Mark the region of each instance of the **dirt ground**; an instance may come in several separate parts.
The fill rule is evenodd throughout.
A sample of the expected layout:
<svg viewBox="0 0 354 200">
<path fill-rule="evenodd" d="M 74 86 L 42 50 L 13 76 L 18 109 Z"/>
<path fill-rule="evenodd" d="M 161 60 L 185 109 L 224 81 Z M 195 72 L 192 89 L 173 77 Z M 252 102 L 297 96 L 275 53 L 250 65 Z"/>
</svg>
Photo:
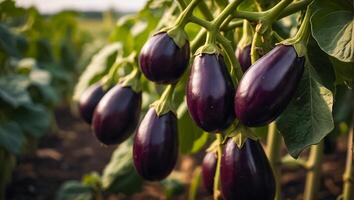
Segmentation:
<svg viewBox="0 0 354 200">
<path fill-rule="evenodd" d="M 55 198 L 55 193 L 63 182 L 74 179 L 79 180 L 83 174 L 94 171 L 101 172 L 110 159 L 111 154 L 115 147 L 105 147 L 101 145 L 94 139 L 89 126 L 79 119 L 71 115 L 67 107 L 63 107 L 56 111 L 57 122 L 59 130 L 55 133 L 48 134 L 39 142 L 38 148 L 33 155 L 27 155 L 19 158 L 17 166 L 13 173 L 13 177 L 12 181 L 7 188 L 6 197 L 7 200 L 51 200 Z M 322 167 L 323 173 L 320 191 L 317 199 L 326 200 L 334 200 L 341 193 L 342 175 L 344 169 L 346 154 L 346 138 L 342 136 L 337 143 L 337 147 L 335 153 L 329 155 L 325 155 Z M 302 199 L 302 195 L 304 183 L 306 177 L 305 170 L 297 169 L 298 170 L 282 169 L 282 191 L 285 199 L 294 200 L 298 200 Z M 193 157 L 189 156 L 185 156 L 180 159 L 177 173 L 184 173 L 183 176 L 187 177 L 187 183 L 183 194 L 173 199 L 186 199 L 188 192 L 188 178 L 190 178 L 196 165 L 200 164 L 202 154 Z M 121 195 L 113 195 L 109 197 L 110 200 L 119 199 L 165 199 L 161 188 L 158 184 L 150 183 L 146 183 L 143 191 L 130 197 L 125 197 Z M 202 187 L 198 192 L 198 199 L 211 199 Z"/>
</svg>

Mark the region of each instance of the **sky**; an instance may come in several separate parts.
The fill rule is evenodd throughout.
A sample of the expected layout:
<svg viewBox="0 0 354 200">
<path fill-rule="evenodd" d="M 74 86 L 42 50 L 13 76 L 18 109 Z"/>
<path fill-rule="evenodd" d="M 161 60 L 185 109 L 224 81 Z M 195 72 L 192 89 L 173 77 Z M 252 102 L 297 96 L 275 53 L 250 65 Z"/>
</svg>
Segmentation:
<svg viewBox="0 0 354 200">
<path fill-rule="evenodd" d="M 22 7 L 26 7 L 35 6 L 41 13 L 45 14 L 49 14 L 68 9 L 72 10 L 85 11 L 102 11 L 110 9 L 121 11 L 129 12 L 136 11 L 143 7 L 146 0 L 15 0 L 17 5 Z"/>
</svg>

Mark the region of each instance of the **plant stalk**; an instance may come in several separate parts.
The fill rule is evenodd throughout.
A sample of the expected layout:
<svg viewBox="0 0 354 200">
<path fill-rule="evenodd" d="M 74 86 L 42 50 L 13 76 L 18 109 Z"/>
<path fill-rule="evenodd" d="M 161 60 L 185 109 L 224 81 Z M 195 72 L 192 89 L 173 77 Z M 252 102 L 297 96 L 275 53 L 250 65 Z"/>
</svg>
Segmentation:
<svg viewBox="0 0 354 200">
<path fill-rule="evenodd" d="M 351 127 L 351 131 L 349 133 L 348 138 L 347 153 L 346 166 L 345 171 L 343 175 L 343 181 L 344 183 L 342 197 L 343 200 L 350 200 L 353 198 L 353 194 L 352 190 L 353 186 L 353 151 L 354 153 L 353 146 L 353 127 Z"/>
<path fill-rule="evenodd" d="M 321 165 L 323 156 L 323 142 L 322 140 L 319 144 L 311 146 L 309 158 L 308 162 L 308 166 L 310 166 L 310 167 L 307 173 L 305 188 L 304 195 L 304 200 L 312 200 L 316 199 L 320 184 Z"/>
<path fill-rule="evenodd" d="M 219 191 L 220 185 L 220 169 L 221 163 L 222 151 L 222 147 L 223 137 L 221 133 L 217 133 L 219 134 L 216 134 L 216 138 L 218 143 L 217 154 L 217 165 L 215 174 L 214 179 L 214 185 L 213 192 L 214 190 L 213 196 L 214 200 L 218 200 L 221 194 L 220 189 Z"/>
<path fill-rule="evenodd" d="M 280 162 L 281 164 L 280 155 L 281 141 L 281 137 L 279 133 L 277 133 L 276 126 L 275 122 L 272 122 L 268 127 L 267 149 L 268 159 L 273 171 L 276 185 L 276 191 L 275 200 L 277 200 L 281 199 L 281 187 L 280 180 L 281 174 L 279 166 Z"/>
</svg>

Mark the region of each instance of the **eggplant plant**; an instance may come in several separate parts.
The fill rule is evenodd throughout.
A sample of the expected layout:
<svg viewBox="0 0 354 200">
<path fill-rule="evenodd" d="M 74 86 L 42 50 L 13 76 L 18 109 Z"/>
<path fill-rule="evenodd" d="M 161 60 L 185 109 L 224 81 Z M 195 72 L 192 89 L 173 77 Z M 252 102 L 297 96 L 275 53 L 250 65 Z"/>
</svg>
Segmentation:
<svg viewBox="0 0 354 200">
<path fill-rule="evenodd" d="M 159 8 L 159 15 L 143 30 L 141 35 L 128 34 L 129 41 L 134 41 L 132 45 L 114 31 L 113 38 L 123 44 L 116 61 L 105 73 L 92 75 L 92 80 L 84 79 L 90 83 L 103 79 L 119 85 L 119 77 L 138 71 L 144 74 L 129 81 L 134 87 L 138 85 L 144 95 L 130 99 L 124 95 L 120 98 L 112 98 L 109 106 L 104 103 L 113 94 L 114 86 L 99 102 L 93 118 L 93 127 L 97 137 L 104 143 L 120 143 L 136 128 L 133 143 L 132 167 L 141 178 L 150 181 L 160 181 L 174 176 L 178 155 L 198 152 L 209 143 L 210 145 L 191 186 L 190 199 L 196 198 L 199 175 L 206 190 L 215 199 L 281 199 L 283 195 L 281 191 L 280 179 L 281 175 L 280 166 L 295 166 L 308 170 L 303 198 L 307 200 L 315 199 L 318 191 L 323 150 L 322 140 L 325 136 L 339 130 L 338 123 L 347 123 L 345 133 L 350 131 L 352 117 L 337 119 L 333 118 L 335 111 L 331 107 L 339 107 L 350 104 L 350 99 L 341 104 L 334 100 L 337 87 L 351 87 L 352 79 L 347 73 L 353 73 L 354 50 L 352 45 L 351 31 L 344 28 L 352 25 L 353 3 L 345 0 L 339 2 L 314 0 L 282 0 L 278 1 L 250 0 L 216 1 L 216 5 L 199 0 L 176 0 Z M 145 20 L 146 10 L 153 9 L 153 1 L 149 1 L 141 12 L 127 22 L 117 25 L 119 30 L 130 27 L 129 23 L 139 23 Z M 119 114 L 111 116 L 112 121 L 106 125 L 99 122 L 100 112 L 115 113 L 115 106 Z M 342 196 L 348 199 L 351 195 L 348 179 L 352 166 L 348 165 L 344 181 L 346 185 Z M 309 159 L 299 158 L 301 152 L 310 146 Z M 289 153 L 282 158 L 281 153 L 282 137 Z M 92 96 L 92 109 L 102 92 Z M 140 111 L 144 116 L 139 125 L 135 128 Z M 267 137 L 264 151 L 260 141 L 261 137 Z M 328 19 L 330 14 L 338 16 L 336 23 Z M 132 59 L 127 59 L 130 52 L 138 52 Z M 285 25 L 284 20 L 292 21 L 290 28 Z M 266 136 L 262 135 L 260 129 L 268 129 Z M 122 131 L 121 139 L 109 139 L 118 136 Z M 104 142 L 99 138 L 107 134 Z M 119 127 L 125 125 L 127 132 Z M 128 67 L 123 64 L 128 60 Z M 348 164 L 353 159 L 348 157 Z M 118 64 L 124 70 L 118 69 Z M 201 12 L 194 12 L 197 8 Z M 118 71 L 125 73 L 119 75 Z M 124 103 L 129 100 L 129 105 Z"/>
</svg>

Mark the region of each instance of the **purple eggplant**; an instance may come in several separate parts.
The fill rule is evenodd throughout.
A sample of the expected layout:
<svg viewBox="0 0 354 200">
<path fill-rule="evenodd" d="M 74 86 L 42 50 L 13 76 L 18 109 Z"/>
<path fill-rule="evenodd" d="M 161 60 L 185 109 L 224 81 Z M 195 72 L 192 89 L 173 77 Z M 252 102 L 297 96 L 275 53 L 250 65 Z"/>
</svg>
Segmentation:
<svg viewBox="0 0 354 200">
<path fill-rule="evenodd" d="M 162 180 L 170 174 L 176 164 L 178 153 L 177 118 L 173 112 L 169 112 L 160 116 L 158 116 L 154 108 L 150 108 L 138 128 L 134 139 L 133 150 L 133 158 L 135 167 L 138 173 L 146 180 L 153 181 Z"/>
<path fill-rule="evenodd" d="M 262 147 L 259 142 L 250 139 L 246 140 L 244 145 L 240 150 L 237 146 L 233 139 L 229 139 L 224 147 L 222 156 L 220 169 L 221 191 L 225 200 L 231 200 L 235 199 L 242 200 L 254 200 L 258 199 L 267 200 L 273 200 L 275 195 L 275 181 L 272 170 Z"/>
<path fill-rule="evenodd" d="M 79 112 L 81 117 L 89 124 L 91 124 L 92 120 L 93 114 L 97 105 L 102 98 L 105 94 L 107 92 L 103 89 L 103 85 L 99 83 L 95 83 L 86 89 L 81 96 L 79 100 Z"/>
<path fill-rule="evenodd" d="M 214 54 L 201 54 L 195 57 L 189 79 L 187 86 L 186 96 L 189 113 L 198 126 L 208 132 L 218 132 L 228 127 L 234 119 L 233 105 L 234 87 L 230 76 L 228 72 L 222 56 Z"/>
<path fill-rule="evenodd" d="M 118 84 L 108 91 L 98 104 L 93 117 L 93 121 L 92 125 L 95 135 L 99 141 L 107 145 L 116 144 L 121 143 L 131 135 L 136 127 L 139 119 L 139 115 L 141 110 L 141 105 L 142 99 L 141 92 L 135 92 L 132 88 L 128 86 L 124 87 Z"/>
<path fill-rule="evenodd" d="M 217 156 L 215 152 L 207 152 L 205 156 L 202 163 L 202 178 L 203 184 L 206 189 L 209 193 L 209 194 L 213 194 L 214 180 L 217 164 Z"/>
<path fill-rule="evenodd" d="M 251 49 L 251 45 L 248 45 L 243 48 L 244 49 L 237 48 L 235 53 L 236 57 L 238 60 L 240 64 L 241 68 L 243 72 L 246 72 L 247 70 L 251 65 L 251 55 L 250 57 Z"/>
<path fill-rule="evenodd" d="M 186 69 L 188 65 L 190 54 L 190 49 L 188 40 L 182 48 L 178 47 L 170 36 L 166 32 L 162 32 L 155 35 L 148 40 L 144 45 L 140 53 L 139 60 L 140 66 L 142 71 L 146 78 L 154 82 L 164 84 L 174 83 L 181 77 L 183 73 Z"/>
<path fill-rule="evenodd" d="M 268 53 L 262 57 L 253 65 L 249 69 L 244 75 L 239 83 L 234 100 L 234 108 L 237 118 L 244 124 L 248 126 L 262 126 L 276 119 L 284 110 L 289 103 L 298 85 L 304 70 L 304 57 L 298 57 L 296 51 L 292 46 L 278 45 Z"/>
</svg>

